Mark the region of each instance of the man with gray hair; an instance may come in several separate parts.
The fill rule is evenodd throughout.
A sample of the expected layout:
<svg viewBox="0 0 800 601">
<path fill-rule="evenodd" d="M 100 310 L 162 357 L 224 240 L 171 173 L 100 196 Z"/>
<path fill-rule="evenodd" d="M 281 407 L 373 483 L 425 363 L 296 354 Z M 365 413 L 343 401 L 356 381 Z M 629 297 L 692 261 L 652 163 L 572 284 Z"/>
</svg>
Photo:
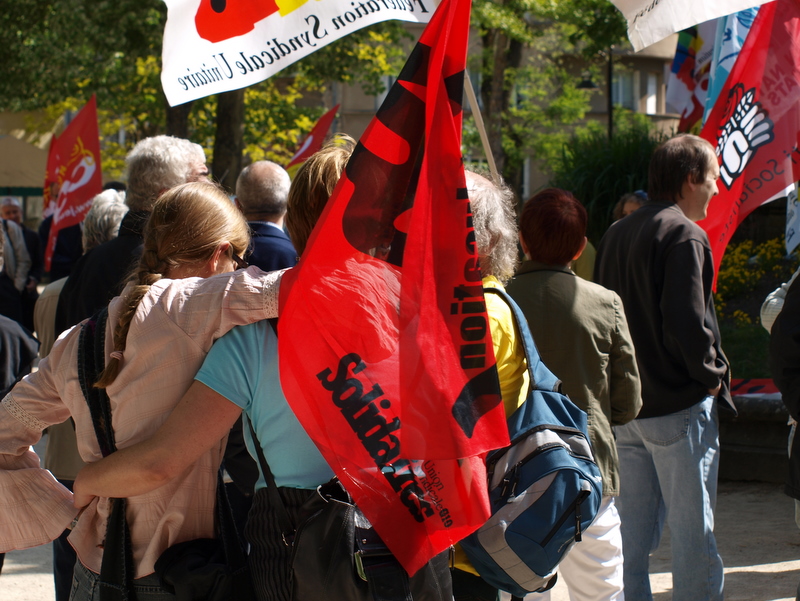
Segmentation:
<svg viewBox="0 0 800 601">
<path fill-rule="evenodd" d="M 658 547 L 665 520 L 671 535 L 673 598 L 683 601 L 722 601 L 725 575 L 714 533 L 714 517 L 720 456 L 718 408 L 736 415 L 730 392 L 730 368 L 722 349 L 712 290 L 714 262 L 707 234 L 695 223 L 705 218 L 712 198 L 718 193 L 719 166 L 713 145 L 694 135 L 680 134 L 659 145 L 651 158 L 648 176 L 648 203 L 610 227 L 599 243 L 594 281 L 618 293 L 623 302 L 637 358 L 642 388 L 642 410 L 636 419 L 615 429 L 622 483 L 618 500 L 624 555 L 624 589 L 627 598 L 645 601 L 653 599 L 649 578 L 649 554 Z"/>
<path fill-rule="evenodd" d="M 60 296 L 56 317 L 56 332 L 60 333 L 93 314 L 121 292 L 125 278 L 141 256 L 142 230 L 153 204 L 162 193 L 182 183 L 197 181 L 207 181 L 208 172 L 202 147 L 183 139 L 163 135 L 144 139 L 137 143 L 126 157 L 127 177 L 128 181 L 126 203 L 130 210 L 121 223 L 118 237 L 100 246 L 83 256 L 75 266 Z"/>
<path fill-rule="evenodd" d="M 257 161 L 243 169 L 237 180 L 236 187 L 236 202 L 249 224 L 252 236 L 251 249 L 247 259 L 249 263 L 257 266 L 266 272 L 294 266 L 297 262 L 297 253 L 290 239 L 283 229 L 288 194 L 291 181 L 287 172 L 280 166 L 270 161 Z"/>
</svg>

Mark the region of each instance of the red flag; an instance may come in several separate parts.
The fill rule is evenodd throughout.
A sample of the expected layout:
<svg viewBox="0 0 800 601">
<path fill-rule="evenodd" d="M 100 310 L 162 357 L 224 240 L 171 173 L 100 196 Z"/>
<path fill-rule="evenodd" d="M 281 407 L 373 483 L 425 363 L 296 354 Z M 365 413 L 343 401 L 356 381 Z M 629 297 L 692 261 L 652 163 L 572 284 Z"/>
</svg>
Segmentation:
<svg viewBox="0 0 800 601">
<path fill-rule="evenodd" d="M 297 151 L 286 166 L 287 171 L 291 173 L 304 162 L 321 148 L 327 133 L 335 117 L 340 105 L 338 104 L 323 115 L 305 138 Z"/>
<path fill-rule="evenodd" d="M 280 338 L 281 382 L 295 414 L 391 550 L 410 574 L 426 561 L 483 524 L 489 513 L 483 457 L 488 450 L 508 445 L 507 428 L 499 390 L 460 152 L 461 106 L 470 11 L 469 0 L 443 0 L 383 104 L 359 142 L 297 268 L 284 277 L 281 293 L 281 329 L 288 334 Z"/>
<path fill-rule="evenodd" d="M 800 177 L 800 34 L 800 0 L 779 0 L 763 5 L 759 11 L 733 68 L 700 135 L 715 146 L 720 162 L 719 194 L 710 202 L 707 218 L 697 223 L 709 234 L 717 274 L 727 244 L 734 231 L 747 215 Z"/>
<path fill-rule="evenodd" d="M 51 143 L 51 156 L 59 174 L 58 181 L 60 185 L 45 255 L 45 269 L 49 271 L 53 252 L 59 230 L 80 223 L 90 208 L 93 197 L 102 191 L 102 173 L 100 163 L 100 147 L 95 95 L 90 100 L 73 119 L 55 144 Z M 48 163 L 48 178 L 51 172 L 50 157 Z"/>
<path fill-rule="evenodd" d="M 50 143 L 43 190 L 43 217 L 48 217 L 55 212 L 56 203 L 56 199 L 58 195 L 59 183 L 60 149 L 57 136 L 54 134 Z"/>
</svg>

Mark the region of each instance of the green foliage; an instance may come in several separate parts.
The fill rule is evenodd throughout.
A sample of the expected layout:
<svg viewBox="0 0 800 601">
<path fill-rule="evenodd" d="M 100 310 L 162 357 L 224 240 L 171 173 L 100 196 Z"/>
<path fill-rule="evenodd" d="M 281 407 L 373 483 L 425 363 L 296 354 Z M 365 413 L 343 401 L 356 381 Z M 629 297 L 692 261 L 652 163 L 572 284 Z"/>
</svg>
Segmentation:
<svg viewBox="0 0 800 601">
<path fill-rule="evenodd" d="M 613 207 L 623 194 L 639 189 L 647 189 L 647 174 L 650 158 L 656 146 L 670 136 L 657 132 L 646 116 L 619 109 L 615 113 L 615 128 L 613 138 L 609 141 L 607 129 L 604 125 L 593 123 L 578 129 L 565 145 L 556 151 L 552 148 L 543 150 L 541 155 L 552 174 L 550 185 L 570 190 L 584 204 L 589 215 L 587 236 L 596 245 L 611 222 Z"/>
<path fill-rule="evenodd" d="M 785 243 L 782 236 L 757 245 L 751 239 L 729 244 L 720 266 L 715 297 L 715 305 L 718 316 L 723 319 L 731 319 L 740 325 L 758 322 L 758 315 L 741 308 L 739 301 L 750 296 L 763 280 L 783 282 L 788 280 L 800 264 L 800 260 L 795 254 L 788 258 L 785 255 Z"/>
<path fill-rule="evenodd" d="M 609 47 L 623 43 L 627 44 L 627 24 L 620 11 L 606 0 L 573 0 L 569 1 L 543 0 L 550 8 L 552 18 L 570 27 L 568 38 L 571 44 L 579 47 L 584 57 L 590 60 L 595 59 L 607 51 Z"/>
<path fill-rule="evenodd" d="M 31 133 L 47 134 L 65 111 L 79 109 L 93 93 L 97 94 L 103 170 L 107 178 L 121 178 L 125 154 L 139 139 L 166 132 L 166 104 L 160 81 L 160 53 L 167 7 L 159 0 L 14 0 L 0 12 L 0 45 L 4 50 L 4 77 L 0 79 L 0 110 L 42 110 L 45 118 L 29 124 Z M 381 76 L 396 73 L 405 55 L 403 44 L 408 35 L 399 23 L 381 23 L 351 34 L 311 55 L 271 79 L 246 90 L 243 128 L 245 151 L 254 160 L 266 158 L 282 162 L 291 157 L 299 140 L 309 131 L 323 110 L 303 99 L 318 96 L 332 80 L 360 84 L 368 94 L 382 91 Z M 216 96 L 194 101 L 189 114 L 189 138 L 201 144 L 210 155 L 216 132 Z"/>
<path fill-rule="evenodd" d="M 61 102 L 70 97 L 87 99 L 93 93 L 97 93 L 99 104 L 111 107 L 125 101 L 117 96 L 136 75 L 138 58 L 160 55 L 161 37 L 166 12 L 164 4 L 158 0 L 58 0 L 17 0 L 5 3 L 0 15 L 0 45 L 3 49 L 4 75 L 0 80 L 0 110 L 21 110 L 38 109 Z"/>
<path fill-rule="evenodd" d="M 359 84 L 366 94 L 375 95 L 385 90 L 381 80 L 383 76 L 397 73 L 407 57 L 407 50 L 403 42 L 412 38 L 400 23 L 391 21 L 381 23 L 356 31 L 317 51 L 301 60 L 289 69 L 300 78 L 303 85 L 312 90 L 321 90 L 331 81 Z"/>
<path fill-rule="evenodd" d="M 600 51 L 621 42 L 625 35 L 625 24 L 619 11 L 607 0 L 473 0 L 473 25 L 478 30 L 483 46 L 481 54 L 471 61 L 471 68 L 480 73 L 484 115 L 493 153 L 502 173 L 512 185 L 520 185 L 523 164 L 527 156 L 551 153 L 565 141 L 564 127 L 580 121 L 589 109 L 589 91 L 577 89 L 578 77 L 574 68 L 576 54 L 593 61 Z M 469 130 L 464 146 L 471 156 L 479 153 L 475 138 Z"/>
<path fill-rule="evenodd" d="M 800 259 L 796 254 L 786 258 L 783 236 L 758 244 L 750 240 L 729 244 L 720 267 L 715 298 L 715 306 L 720 323 L 723 348 L 731 364 L 734 378 L 769 378 L 769 335 L 760 323 L 759 314 L 761 305 L 766 295 L 788 280 L 800 264 Z"/>
<path fill-rule="evenodd" d="M 769 333 L 758 323 L 736 323 L 729 321 L 720 322 L 720 331 L 723 349 L 731 365 L 732 378 L 772 378 L 769 369 Z"/>
</svg>

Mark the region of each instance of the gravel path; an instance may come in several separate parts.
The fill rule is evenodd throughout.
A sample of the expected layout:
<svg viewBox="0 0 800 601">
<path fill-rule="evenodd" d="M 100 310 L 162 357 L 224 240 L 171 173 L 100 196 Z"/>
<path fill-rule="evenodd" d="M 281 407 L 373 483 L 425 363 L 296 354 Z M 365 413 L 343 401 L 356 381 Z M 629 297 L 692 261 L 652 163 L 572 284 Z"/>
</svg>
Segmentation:
<svg viewBox="0 0 800 601">
<path fill-rule="evenodd" d="M 785 496 L 779 485 L 762 483 L 735 483 L 727 482 L 720 485 L 717 513 L 717 539 L 725 565 L 726 587 L 726 600 L 731 601 L 794 601 L 800 577 L 800 532 L 795 525 L 792 500 Z M 0 601 L 54 601 L 50 544 L 37 548 L 10 553 L 0 576 Z M 651 581 L 654 592 L 654 601 L 669 601 L 671 596 L 670 553 L 667 533 L 660 547 L 651 557 Z M 553 601 L 568 601 L 568 596 L 562 585 L 556 585 Z"/>
</svg>

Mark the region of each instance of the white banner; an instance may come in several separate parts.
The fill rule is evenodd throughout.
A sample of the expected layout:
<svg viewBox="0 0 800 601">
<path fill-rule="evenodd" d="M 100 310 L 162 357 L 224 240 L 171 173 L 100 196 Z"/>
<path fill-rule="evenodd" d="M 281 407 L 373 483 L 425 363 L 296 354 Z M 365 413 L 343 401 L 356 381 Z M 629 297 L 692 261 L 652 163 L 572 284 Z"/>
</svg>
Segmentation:
<svg viewBox="0 0 800 601">
<path fill-rule="evenodd" d="M 628 22 L 628 36 L 635 50 L 638 51 L 675 33 L 697 24 L 763 4 L 766 0 L 610 0 L 622 12 Z"/>
<path fill-rule="evenodd" d="M 300 59 L 347 34 L 374 23 L 392 19 L 428 23 L 439 0 L 276 0 L 165 0 L 168 8 L 168 17 L 164 33 L 162 60 L 162 85 L 169 104 L 174 106 L 199 98 L 252 85 L 266 79 Z"/>
</svg>

